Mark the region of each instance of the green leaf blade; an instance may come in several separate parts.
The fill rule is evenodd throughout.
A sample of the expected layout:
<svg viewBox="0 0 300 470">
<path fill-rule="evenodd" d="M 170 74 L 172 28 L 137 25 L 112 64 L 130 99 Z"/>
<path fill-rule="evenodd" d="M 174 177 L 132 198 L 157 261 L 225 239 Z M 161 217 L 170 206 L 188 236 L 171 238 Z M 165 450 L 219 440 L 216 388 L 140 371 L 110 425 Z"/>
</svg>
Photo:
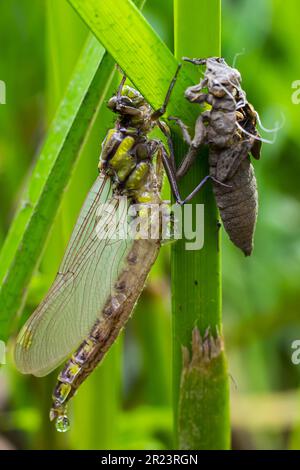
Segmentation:
<svg viewBox="0 0 300 470">
<path fill-rule="evenodd" d="M 178 63 L 171 52 L 159 37 L 130 0 L 91 0 L 87 3 L 83 0 L 69 0 L 70 3 L 103 45 L 113 57 L 135 86 L 144 96 L 154 109 L 159 108 L 163 103 L 169 84 L 175 73 Z M 193 83 L 183 68 L 177 80 L 168 109 L 168 114 L 181 115 L 184 120 L 189 123 L 194 121 L 196 114 L 194 108 L 184 105 L 184 90 Z"/>
</svg>

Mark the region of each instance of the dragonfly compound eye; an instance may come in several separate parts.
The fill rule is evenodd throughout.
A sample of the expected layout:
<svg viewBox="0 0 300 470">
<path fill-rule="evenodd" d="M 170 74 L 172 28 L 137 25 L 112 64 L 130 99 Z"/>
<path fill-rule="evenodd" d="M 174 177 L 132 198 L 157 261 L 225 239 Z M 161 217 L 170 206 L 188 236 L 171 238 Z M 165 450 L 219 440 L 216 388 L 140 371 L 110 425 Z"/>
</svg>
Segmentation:
<svg viewBox="0 0 300 470">
<path fill-rule="evenodd" d="M 112 110 L 114 111 L 116 110 L 117 98 L 118 97 L 114 96 L 112 97 L 111 97 L 107 103 L 107 107 Z"/>
</svg>

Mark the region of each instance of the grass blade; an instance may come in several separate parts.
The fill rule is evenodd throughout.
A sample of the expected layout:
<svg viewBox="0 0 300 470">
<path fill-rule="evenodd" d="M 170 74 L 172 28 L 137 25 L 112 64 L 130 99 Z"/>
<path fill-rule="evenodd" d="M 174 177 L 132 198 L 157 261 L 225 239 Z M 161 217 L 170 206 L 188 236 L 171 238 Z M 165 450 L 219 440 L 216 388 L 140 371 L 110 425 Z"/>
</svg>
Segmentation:
<svg viewBox="0 0 300 470">
<path fill-rule="evenodd" d="M 83 0 L 69 0 L 70 3 L 95 35 L 120 66 L 135 86 L 146 98 L 153 108 L 159 108 L 162 104 L 171 79 L 175 72 L 178 63 L 170 51 L 130 0 L 91 0 L 87 2 Z M 176 84 L 168 110 L 168 114 L 181 115 L 184 120 L 191 124 L 195 118 L 196 114 L 194 109 L 185 105 L 183 96 L 185 88 L 193 83 L 184 70 L 180 74 Z"/>
</svg>

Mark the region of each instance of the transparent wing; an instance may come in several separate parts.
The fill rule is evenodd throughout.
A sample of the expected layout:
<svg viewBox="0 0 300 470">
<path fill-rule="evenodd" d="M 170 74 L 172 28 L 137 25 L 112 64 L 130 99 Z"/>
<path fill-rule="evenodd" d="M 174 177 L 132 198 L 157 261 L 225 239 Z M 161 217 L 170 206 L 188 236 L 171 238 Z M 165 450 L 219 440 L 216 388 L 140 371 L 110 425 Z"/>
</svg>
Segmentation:
<svg viewBox="0 0 300 470">
<path fill-rule="evenodd" d="M 45 375 L 55 368 L 69 356 L 89 333 L 97 319 L 101 316 L 103 308 L 121 271 L 132 241 L 124 239 L 116 239 L 115 235 L 117 230 L 127 219 L 127 213 L 128 203 L 125 197 L 113 197 L 110 179 L 104 176 L 99 176 L 88 194 L 76 224 L 58 274 L 46 297 L 25 324 L 19 334 L 15 350 L 15 359 L 17 368 L 23 373 L 29 373 L 39 376 Z"/>
</svg>

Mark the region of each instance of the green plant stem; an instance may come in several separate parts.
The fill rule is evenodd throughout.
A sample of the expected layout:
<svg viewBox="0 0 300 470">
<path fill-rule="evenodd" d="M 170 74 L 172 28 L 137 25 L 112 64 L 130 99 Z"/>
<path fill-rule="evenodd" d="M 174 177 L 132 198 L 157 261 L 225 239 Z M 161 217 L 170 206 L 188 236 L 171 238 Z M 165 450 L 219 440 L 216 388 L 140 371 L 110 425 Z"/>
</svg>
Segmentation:
<svg viewBox="0 0 300 470">
<path fill-rule="evenodd" d="M 222 332 L 221 313 L 221 280 L 219 231 L 217 226 L 218 214 L 213 195 L 211 185 L 207 184 L 193 201 L 193 205 L 204 204 L 204 248 L 197 251 L 185 251 L 185 240 L 181 240 L 172 247 L 172 297 L 173 319 L 173 366 L 175 445 L 187 449 L 227 449 L 229 445 L 229 423 L 228 374 L 221 336 Z M 182 56 L 197 57 L 220 56 L 220 26 L 221 4 L 220 0 L 203 0 L 197 4 L 192 0 L 174 0 L 175 18 L 175 55 L 179 60 Z M 188 194 L 205 175 L 209 172 L 206 153 L 204 151 L 180 185 L 181 193 Z M 186 149 L 174 135 L 178 161 L 182 158 Z M 188 63 L 189 73 L 195 77 L 195 84 L 200 81 L 199 69 Z M 210 358 L 200 349 L 207 345 L 215 352 Z M 192 337 L 193 339 L 192 358 L 190 358 Z M 185 359 L 183 362 L 182 353 L 183 346 Z M 203 338 L 207 332 L 207 339 Z"/>
</svg>

